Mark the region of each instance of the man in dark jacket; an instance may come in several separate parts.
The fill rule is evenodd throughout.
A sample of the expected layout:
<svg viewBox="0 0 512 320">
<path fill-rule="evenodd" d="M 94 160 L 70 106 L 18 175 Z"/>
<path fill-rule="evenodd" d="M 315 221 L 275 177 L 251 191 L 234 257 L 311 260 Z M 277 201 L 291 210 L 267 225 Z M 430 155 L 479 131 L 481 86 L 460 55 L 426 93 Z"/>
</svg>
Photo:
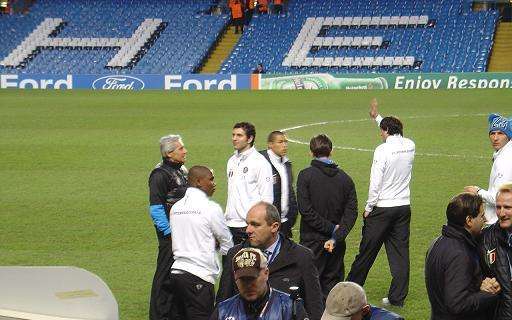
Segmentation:
<svg viewBox="0 0 512 320">
<path fill-rule="evenodd" d="M 496 213 L 498 217 L 498 221 L 489 227 L 484 229 L 480 252 L 486 262 L 485 274 L 492 277 L 495 277 L 501 286 L 502 291 L 500 295 L 495 312 L 494 320 L 499 320 L 512 319 L 512 284 L 511 280 L 512 242 L 512 183 L 508 183 L 501 186 L 498 190 L 496 198 Z"/>
<path fill-rule="evenodd" d="M 300 243 L 313 251 L 316 266 L 320 275 L 320 281 L 324 301 L 329 292 L 336 284 L 344 279 L 344 257 L 346 248 L 345 239 L 357 220 L 357 199 L 355 187 L 351 177 L 342 170 L 329 158 L 332 150 L 332 142 L 326 135 L 322 134 L 312 138 L 310 142 L 310 149 L 314 158 L 311 162 L 311 166 L 301 171 L 298 176 L 297 185 L 297 195 L 299 210 L 302 216 L 300 227 Z"/>
<path fill-rule="evenodd" d="M 263 202 L 259 202 L 250 209 L 247 215 L 247 232 L 248 240 L 230 249 L 224 261 L 223 270 L 216 299 L 217 303 L 225 300 L 237 294 L 238 290 L 235 283 L 230 263 L 235 255 L 241 248 L 252 247 L 261 249 L 268 257 L 268 267 L 270 272 L 268 281 L 271 287 L 287 293 L 291 293 L 290 287 L 298 287 L 300 296 L 304 301 L 305 308 L 311 320 L 320 320 L 324 307 L 317 270 L 313 263 L 313 256 L 310 250 L 294 242 L 290 239 L 279 233 L 280 223 L 280 215 L 276 208 L 271 204 Z"/>
<path fill-rule="evenodd" d="M 256 320 L 309 320 L 308 316 L 301 300 L 292 298 L 289 294 L 283 292 L 269 286 L 269 276 L 268 261 L 262 251 L 256 248 L 244 248 L 236 253 L 232 260 L 232 269 L 238 290 L 239 294 L 219 303 L 214 310 L 210 320 L 233 320 L 237 319 Z"/>
<path fill-rule="evenodd" d="M 188 185 L 186 168 L 184 167 L 187 151 L 180 136 L 178 135 L 169 135 L 160 138 L 160 151 L 162 156 L 162 160 L 152 171 L 149 178 L 149 211 L 155 227 L 158 241 L 159 242 L 157 264 L 152 286 L 149 315 L 149 319 L 154 320 L 169 320 L 172 301 L 170 286 L 170 270 L 174 261 L 172 251 L 171 231 L 169 221 L 169 216 L 170 208 L 179 200 L 184 196 Z"/>
<path fill-rule="evenodd" d="M 277 208 L 281 215 L 281 232 L 288 237 L 292 239 L 292 229 L 295 223 L 297 215 L 297 204 L 293 184 L 292 164 L 286 156 L 288 148 L 288 141 L 286 135 L 281 131 L 274 131 L 269 134 L 267 141 L 268 145 L 268 149 L 259 152 L 265 157 L 272 167 L 273 183 L 274 206 Z"/>
<path fill-rule="evenodd" d="M 431 306 L 431 319 L 447 320 L 451 319 L 478 320 L 489 319 L 493 306 L 497 299 L 500 287 L 496 279 L 483 278 L 477 247 L 476 239 L 481 233 L 485 220 L 483 201 L 480 196 L 469 193 L 462 193 L 451 199 L 446 209 L 447 223 L 442 229 L 442 235 L 435 239 L 427 254 L 425 266 L 425 275 L 427 291 Z"/>
</svg>

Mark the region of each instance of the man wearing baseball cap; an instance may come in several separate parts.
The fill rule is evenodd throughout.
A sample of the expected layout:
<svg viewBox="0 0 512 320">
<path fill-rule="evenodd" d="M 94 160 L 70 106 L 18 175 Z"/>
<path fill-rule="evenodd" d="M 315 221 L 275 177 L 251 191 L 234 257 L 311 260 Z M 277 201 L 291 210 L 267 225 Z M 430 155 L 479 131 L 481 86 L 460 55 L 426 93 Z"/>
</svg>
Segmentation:
<svg viewBox="0 0 512 320">
<path fill-rule="evenodd" d="M 356 283 L 352 282 L 339 282 L 330 291 L 326 301 L 326 308 L 322 316 L 321 320 L 369 320 L 373 319 L 386 320 L 403 320 L 404 318 L 387 310 L 371 306 L 368 304 L 366 295 L 364 289 Z"/>
<path fill-rule="evenodd" d="M 496 201 L 496 194 L 499 186 L 508 181 L 512 181 L 512 130 L 512 118 L 508 119 L 498 114 L 492 114 L 488 116 L 489 130 L 489 138 L 492 146 L 495 151 L 493 155 L 493 163 L 490 175 L 488 191 L 476 186 L 465 186 L 464 191 L 479 195 L 483 198 L 485 205 L 485 215 L 487 224 L 493 224 L 498 220 L 495 207 Z"/>
<path fill-rule="evenodd" d="M 300 300 L 295 301 L 287 294 L 278 290 L 271 288 L 268 283 L 268 278 L 269 272 L 267 260 L 261 250 L 254 248 L 243 248 L 235 254 L 232 260 L 232 266 L 235 280 L 239 293 L 217 305 L 210 319 L 211 320 L 245 319 L 250 320 L 254 319 L 283 320 L 301 319 L 307 320 L 308 317 Z"/>
</svg>

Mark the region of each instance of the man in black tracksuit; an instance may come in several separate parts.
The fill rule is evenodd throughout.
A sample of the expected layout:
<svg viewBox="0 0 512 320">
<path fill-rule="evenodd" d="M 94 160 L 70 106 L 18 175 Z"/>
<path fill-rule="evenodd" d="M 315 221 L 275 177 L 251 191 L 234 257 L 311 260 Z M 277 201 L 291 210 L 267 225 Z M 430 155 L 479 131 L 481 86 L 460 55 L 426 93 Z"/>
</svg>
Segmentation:
<svg viewBox="0 0 512 320">
<path fill-rule="evenodd" d="M 302 216 L 300 227 L 300 243 L 312 250 L 315 257 L 315 264 L 320 275 L 320 282 L 325 300 L 329 292 L 336 284 L 344 279 L 344 257 L 346 248 L 345 239 L 357 220 L 357 197 L 355 187 L 351 177 L 342 170 L 329 158 L 332 150 L 332 143 L 326 135 L 321 134 L 312 138 L 310 142 L 310 149 L 314 158 L 311 162 L 311 166 L 303 170 L 299 174 L 297 182 L 297 197 L 299 210 Z"/>
<path fill-rule="evenodd" d="M 280 224 L 280 215 L 274 205 L 261 202 L 253 206 L 247 214 L 247 231 L 248 239 L 240 244 L 236 245 L 229 250 L 224 260 L 223 269 L 216 298 L 217 304 L 236 295 L 238 291 L 231 266 L 232 259 L 241 248 L 254 247 L 261 249 L 268 257 L 268 267 L 270 272 L 268 281 L 271 287 L 286 293 L 291 293 L 290 287 L 295 286 L 299 288 L 299 295 L 303 299 L 305 308 L 311 320 L 320 320 L 324 309 L 317 268 L 313 263 L 313 256 L 310 250 L 279 233 Z"/>
<path fill-rule="evenodd" d="M 292 164 L 286 156 L 288 148 L 288 141 L 286 135 L 280 131 L 274 131 L 269 134 L 267 141 L 269 149 L 260 151 L 260 152 L 271 165 L 272 169 L 273 183 L 273 190 L 274 200 L 273 204 L 278 210 L 281 215 L 281 232 L 288 237 L 292 239 L 292 229 L 295 223 L 297 215 L 297 204 L 293 184 Z"/>
<path fill-rule="evenodd" d="M 186 173 L 186 169 L 183 165 L 186 159 L 187 152 L 179 135 L 170 135 L 160 138 L 160 149 L 162 156 L 162 162 L 157 165 L 152 171 L 149 178 L 149 211 L 155 227 L 158 241 L 159 242 L 158 251 L 157 265 L 152 285 L 151 294 L 149 316 L 149 320 L 169 320 L 172 303 L 172 298 L 170 288 L 170 273 L 171 267 L 174 261 L 172 250 L 171 231 L 169 221 L 169 213 L 172 206 L 185 195 L 186 190 L 188 186 Z"/>
<path fill-rule="evenodd" d="M 512 284 L 511 280 L 512 256 L 512 183 L 507 183 L 500 187 L 496 197 L 496 213 L 498 217 L 498 221 L 494 224 L 483 230 L 482 241 L 480 247 L 480 253 L 485 263 L 484 273 L 490 277 L 495 277 L 501 286 L 502 291 L 498 301 L 493 320 L 504 320 L 512 319 Z"/>
<path fill-rule="evenodd" d="M 431 320 L 480 320 L 489 319 L 499 291 L 499 285 L 496 279 L 485 278 L 481 269 L 476 240 L 482 232 L 482 228 L 485 222 L 484 210 L 482 205 L 483 201 L 480 196 L 467 193 L 463 193 L 456 196 L 451 200 L 446 209 L 447 225 L 442 227 L 442 235 L 434 240 L 427 254 L 425 265 L 425 277 L 427 291 L 431 306 Z"/>
</svg>

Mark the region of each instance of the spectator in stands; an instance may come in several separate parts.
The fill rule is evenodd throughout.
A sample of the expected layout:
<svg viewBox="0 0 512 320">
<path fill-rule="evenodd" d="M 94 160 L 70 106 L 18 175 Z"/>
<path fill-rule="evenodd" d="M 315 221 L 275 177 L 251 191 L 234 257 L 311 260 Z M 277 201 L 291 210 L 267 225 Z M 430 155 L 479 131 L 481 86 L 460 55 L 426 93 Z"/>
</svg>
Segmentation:
<svg viewBox="0 0 512 320">
<path fill-rule="evenodd" d="M 239 34 L 239 30 L 243 33 L 244 26 L 243 21 L 243 5 L 241 1 L 242 0 L 231 0 L 230 5 L 232 20 L 235 27 L 235 34 Z"/>
<path fill-rule="evenodd" d="M 275 15 L 276 14 L 281 14 L 283 11 L 283 0 L 273 0 L 273 6 Z"/>
<path fill-rule="evenodd" d="M 246 319 L 261 319 L 304 320 L 309 319 L 302 303 L 301 300 L 293 300 L 289 295 L 270 286 L 269 281 L 269 271 L 267 263 L 267 259 L 259 249 L 253 248 L 243 248 L 236 253 L 231 261 L 232 267 L 228 272 L 233 274 L 239 293 L 217 305 L 210 320 Z"/>
<path fill-rule="evenodd" d="M 508 119 L 497 114 L 491 114 L 488 119 L 489 125 L 489 138 L 492 146 L 495 151 L 493 155 L 493 162 L 489 180 L 488 191 L 476 186 L 466 186 L 464 190 L 481 196 L 485 203 L 485 209 L 486 219 L 488 224 L 493 224 L 498 220 L 495 207 L 496 199 L 496 193 L 500 185 L 508 181 L 512 181 L 512 118 Z"/>
<path fill-rule="evenodd" d="M 254 74 L 265 74 L 266 72 L 262 64 L 263 63 L 259 63 L 256 68 L 251 72 Z"/>
<path fill-rule="evenodd" d="M 173 262 L 171 230 L 169 220 L 169 213 L 172 206 L 185 195 L 187 187 L 187 171 L 184 165 L 186 159 L 187 151 L 180 136 L 178 135 L 169 135 L 160 138 L 160 151 L 162 156 L 162 160 L 151 173 L 149 179 L 149 197 L 150 205 L 149 209 L 156 231 L 159 244 L 158 249 L 157 267 L 154 276 L 151 293 L 149 317 L 152 320 L 168 319 L 168 313 L 172 305 L 172 297 L 170 288 L 169 277 L 170 272 Z"/>
<path fill-rule="evenodd" d="M 477 240 L 481 234 L 485 219 L 483 202 L 480 196 L 469 193 L 461 193 L 450 200 L 446 210 L 447 224 L 442 227 L 442 235 L 434 240 L 427 254 L 425 265 L 425 275 L 427 291 L 431 306 L 431 319 L 465 319 L 469 320 L 488 319 L 489 314 L 493 314 L 491 309 L 497 300 L 497 294 L 500 290 L 500 286 L 495 278 L 484 278 L 478 257 Z"/>
<path fill-rule="evenodd" d="M 322 316 L 321 320 L 362 320 L 366 319 L 385 320 L 403 320 L 404 318 L 390 311 L 372 306 L 367 303 L 367 298 L 364 289 L 359 285 L 353 282 L 340 282 L 330 291 L 326 301 L 326 308 Z"/>
<path fill-rule="evenodd" d="M 304 169 L 299 173 L 297 183 L 297 197 L 299 210 L 302 216 L 300 227 L 300 240 L 301 244 L 311 249 L 314 255 L 314 262 L 319 272 L 324 301 L 329 292 L 336 284 L 344 279 L 344 257 L 346 249 L 345 239 L 354 225 L 357 218 L 357 197 L 354 183 L 351 177 L 341 169 L 330 158 L 332 150 L 332 143 L 328 136 L 321 134 L 310 139 L 310 148 L 313 158 L 310 167 Z"/>
<path fill-rule="evenodd" d="M 286 156 L 288 148 L 288 141 L 284 132 L 280 131 L 272 131 L 269 135 L 267 140 L 268 148 L 260 152 L 270 164 L 272 168 L 273 180 L 273 185 L 274 205 L 280 213 L 281 217 L 281 233 L 292 239 L 292 228 L 295 223 L 297 215 L 297 205 L 296 198 L 293 186 L 293 181 L 292 164 Z"/>
<path fill-rule="evenodd" d="M 190 186 L 187 190 L 184 197 L 173 205 L 170 214 L 170 221 L 173 244 L 172 249 L 175 261 L 172 266 L 170 277 L 171 289 L 173 293 L 173 303 L 174 307 L 171 312 L 171 319 L 208 320 L 213 310 L 215 293 L 214 288 L 216 278 L 221 274 L 216 250 L 218 246 L 220 254 L 225 255 L 233 245 L 231 234 L 226 224 L 222 209 L 219 205 L 209 199 L 215 191 L 214 173 L 208 168 L 203 166 L 193 166 L 188 173 L 188 179 Z"/>
<path fill-rule="evenodd" d="M 494 316 L 492 320 L 501 320 L 512 319 L 512 284 L 511 280 L 512 274 L 512 261 L 510 258 L 512 254 L 512 182 L 508 182 L 500 187 L 497 192 L 496 201 L 496 212 L 498 216 L 498 221 L 489 227 L 484 229 L 482 239 L 480 253 L 486 264 L 485 274 L 490 277 L 495 277 L 499 283 L 502 289 Z"/>
<path fill-rule="evenodd" d="M 258 0 L 244 0 L 246 1 L 245 6 L 244 16 L 245 18 L 245 25 L 248 26 L 249 26 L 250 22 L 252 19 L 254 13 L 255 5 L 257 1 Z"/>
<path fill-rule="evenodd" d="M 363 285 L 383 243 L 385 245 L 392 278 L 387 297 L 382 299 L 383 305 L 403 306 L 405 300 L 408 293 L 410 268 L 409 253 L 410 220 L 411 216 L 410 201 L 410 184 L 415 153 L 415 145 L 413 141 L 403 136 L 403 126 L 400 120 L 395 117 L 383 117 L 379 115 L 377 99 L 373 98 L 370 105 L 370 117 L 376 121 L 380 129 L 380 134 L 383 142 L 375 150 L 371 169 L 368 198 L 363 215 L 364 223 L 359 251 L 353 263 L 347 280 Z"/>
<path fill-rule="evenodd" d="M 247 213 L 254 204 L 260 201 L 273 202 L 272 168 L 263 156 L 254 147 L 256 132 L 254 125 L 247 122 L 241 122 L 234 125 L 232 132 L 232 142 L 236 153 L 227 161 L 228 189 L 226 209 L 226 215 L 227 223 L 232 233 L 234 243 L 239 244 L 247 238 L 246 230 L 247 225 L 246 220 Z"/>
<path fill-rule="evenodd" d="M 268 14 L 268 0 L 258 0 L 258 4 L 257 9 L 259 13 L 260 14 Z"/>
<path fill-rule="evenodd" d="M 220 302 L 233 296 L 238 292 L 230 266 L 226 265 L 241 248 L 254 247 L 260 249 L 268 256 L 268 266 L 270 273 L 268 281 L 271 287 L 291 294 L 291 286 L 299 287 L 298 293 L 304 301 L 306 310 L 312 320 L 319 320 L 324 307 L 317 270 L 313 263 L 313 256 L 310 250 L 296 243 L 292 240 L 279 233 L 281 217 L 277 209 L 271 203 L 260 202 L 252 207 L 247 214 L 247 228 L 248 240 L 230 249 L 225 260 L 216 300 Z"/>
</svg>

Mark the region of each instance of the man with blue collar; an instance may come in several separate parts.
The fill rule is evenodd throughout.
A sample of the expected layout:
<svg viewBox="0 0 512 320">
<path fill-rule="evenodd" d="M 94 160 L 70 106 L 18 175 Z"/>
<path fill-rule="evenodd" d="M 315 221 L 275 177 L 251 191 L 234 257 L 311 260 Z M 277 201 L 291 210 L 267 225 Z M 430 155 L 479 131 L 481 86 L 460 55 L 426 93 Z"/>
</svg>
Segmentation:
<svg viewBox="0 0 512 320">
<path fill-rule="evenodd" d="M 234 275 L 229 264 L 237 252 L 244 248 L 252 247 L 260 249 L 268 258 L 269 277 L 268 281 L 271 287 L 287 293 L 292 293 L 291 287 L 298 287 L 298 294 L 303 299 L 306 310 L 312 320 L 319 320 L 324 308 L 318 275 L 318 272 L 313 263 L 313 256 L 310 250 L 296 243 L 279 232 L 281 221 L 281 217 L 277 209 L 271 203 L 259 202 L 250 209 L 247 215 L 247 231 L 248 240 L 230 249 L 226 257 L 216 299 L 217 303 L 225 300 L 237 294 L 239 290 L 233 277 Z"/>
<path fill-rule="evenodd" d="M 495 209 L 496 197 L 496 192 L 500 185 L 508 181 L 512 181 L 512 124 L 512 118 L 508 119 L 498 114 L 491 114 L 488 119 L 489 125 L 489 138 L 492 146 L 495 151 L 493 155 L 493 163 L 490 175 L 488 191 L 476 186 L 466 186 L 464 191 L 480 195 L 483 199 L 485 204 L 485 215 L 488 224 L 493 224 L 498 220 Z"/>
<path fill-rule="evenodd" d="M 315 264 L 318 269 L 324 302 L 330 291 L 336 284 L 344 279 L 344 257 L 346 248 L 345 239 L 357 220 L 357 197 L 354 183 L 351 177 L 336 165 L 330 158 L 332 150 L 332 143 L 328 136 L 323 133 L 310 139 L 310 150 L 313 157 L 310 167 L 304 169 L 299 173 L 297 183 L 297 197 L 299 210 L 302 216 L 300 227 L 300 243 L 313 251 Z"/>
<path fill-rule="evenodd" d="M 385 245 L 392 278 L 388 296 L 381 300 L 384 305 L 402 306 L 408 293 L 410 268 L 409 253 L 410 220 L 411 216 L 410 199 L 410 185 L 415 154 L 415 145 L 413 141 L 403 136 L 403 126 L 400 120 L 394 117 L 382 117 L 378 114 L 377 101 L 374 97 L 370 105 L 370 116 L 378 123 L 383 143 L 375 149 L 371 170 L 368 197 L 363 215 L 362 237 L 358 253 L 346 281 L 351 281 L 363 286 L 367 276 L 383 244 Z"/>
<path fill-rule="evenodd" d="M 240 293 L 218 304 L 211 317 L 210 320 L 233 320 L 237 319 L 250 320 L 262 319 L 269 320 L 307 320 L 309 319 L 300 300 L 293 300 L 291 296 L 270 286 L 268 282 L 269 274 L 268 261 L 262 251 L 256 248 L 243 248 L 236 253 L 232 260 L 232 270 L 238 291 Z"/>
</svg>

